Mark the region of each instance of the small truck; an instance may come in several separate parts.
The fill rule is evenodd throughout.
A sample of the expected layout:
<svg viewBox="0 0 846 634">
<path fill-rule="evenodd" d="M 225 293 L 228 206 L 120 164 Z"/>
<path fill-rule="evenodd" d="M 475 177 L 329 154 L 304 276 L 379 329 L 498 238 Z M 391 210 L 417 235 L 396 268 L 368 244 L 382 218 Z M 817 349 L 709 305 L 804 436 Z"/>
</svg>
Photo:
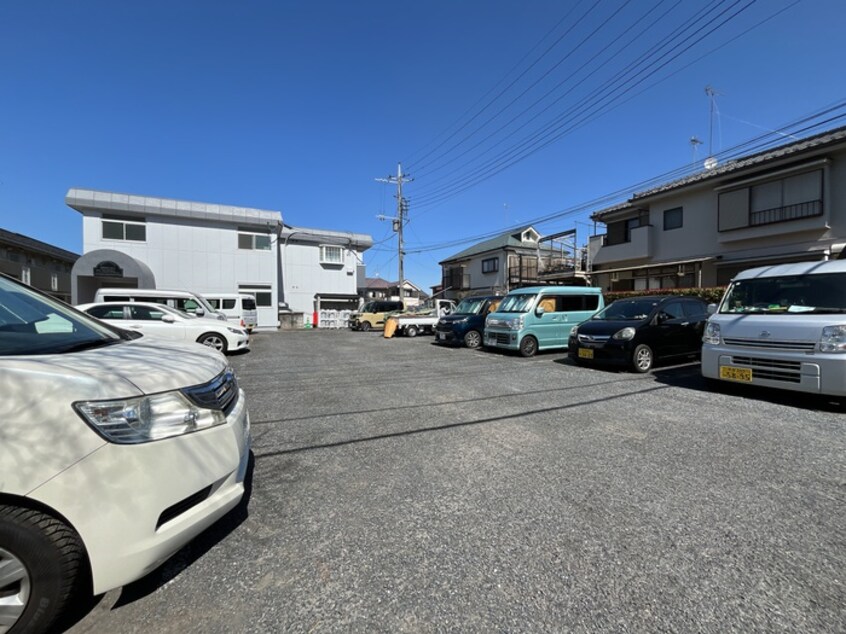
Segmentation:
<svg viewBox="0 0 846 634">
<path fill-rule="evenodd" d="M 435 327 L 439 319 L 455 310 L 455 304 L 452 300 L 444 299 L 428 300 L 423 304 L 408 311 L 388 317 L 385 324 L 384 337 L 389 338 L 397 334 L 413 338 L 419 334 L 434 334 Z"/>
</svg>

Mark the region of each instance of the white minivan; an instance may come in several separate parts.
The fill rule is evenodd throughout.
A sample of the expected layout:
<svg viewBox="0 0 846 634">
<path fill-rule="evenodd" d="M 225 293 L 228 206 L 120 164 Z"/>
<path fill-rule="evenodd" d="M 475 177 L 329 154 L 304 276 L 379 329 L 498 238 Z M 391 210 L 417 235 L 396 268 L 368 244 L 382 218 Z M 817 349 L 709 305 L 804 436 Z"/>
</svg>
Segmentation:
<svg viewBox="0 0 846 634">
<path fill-rule="evenodd" d="M 149 573 L 239 503 L 244 494 L 250 454 L 250 426 L 245 396 L 224 356 L 205 346 L 164 342 L 111 327 L 6 276 L 0 275 L 0 386 L 5 406 L 0 422 L 0 631 L 54 632 L 56 619 L 84 592 L 99 594 L 129 583 Z"/>
<path fill-rule="evenodd" d="M 119 288 L 101 288 L 96 291 L 93 303 L 112 302 L 147 302 L 163 304 L 199 317 L 223 320 L 227 319 L 226 315 L 215 310 L 207 300 L 200 294 L 182 290 Z"/>
<path fill-rule="evenodd" d="M 702 376 L 709 380 L 753 384 L 789 390 L 846 397 L 846 259 L 777 265 L 743 271 L 733 279 L 715 313 L 709 319 L 704 332 L 701 362 Z"/>
<path fill-rule="evenodd" d="M 224 293 L 206 292 L 201 295 L 205 298 L 214 310 L 225 315 L 229 321 L 233 322 L 244 328 L 249 332 L 253 330 L 257 323 L 257 311 L 255 297 L 251 295 L 240 293 Z"/>
</svg>

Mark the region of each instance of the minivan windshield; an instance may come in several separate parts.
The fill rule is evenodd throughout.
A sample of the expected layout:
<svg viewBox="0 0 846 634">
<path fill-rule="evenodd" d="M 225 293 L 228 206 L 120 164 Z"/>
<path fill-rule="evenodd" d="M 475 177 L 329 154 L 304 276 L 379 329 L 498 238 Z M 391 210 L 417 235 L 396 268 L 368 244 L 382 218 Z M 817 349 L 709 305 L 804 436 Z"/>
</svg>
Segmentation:
<svg viewBox="0 0 846 634">
<path fill-rule="evenodd" d="M 120 336 L 95 320 L 76 313 L 62 303 L 35 292 L 21 284 L 0 276 L 0 356 L 56 354 L 72 352 L 121 342 Z"/>
<path fill-rule="evenodd" d="M 593 320 L 605 320 L 640 321 L 646 319 L 659 302 L 658 300 L 628 299 L 624 300 L 617 300 L 613 302 L 591 318 Z"/>
<path fill-rule="evenodd" d="M 484 298 L 464 298 L 457 306 L 453 314 L 478 314 L 487 300 Z"/>
<path fill-rule="evenodd" d="M 515 294 L 510 294 L 505 297 L 500 304 L 496 312 L 501 313 L 524 313 L 529 311 L 537 295 L 534 293 L 519 293 Z"/>
<path fill-rule="evenodd" d="M 734 282 L 727 291 L 720 307 L 720 314 L 754 313 L 795 315 L 813 313 L 817 314 L 846 313 L 846 272 L 833 273 L 745 279 Z"/>
</svg>

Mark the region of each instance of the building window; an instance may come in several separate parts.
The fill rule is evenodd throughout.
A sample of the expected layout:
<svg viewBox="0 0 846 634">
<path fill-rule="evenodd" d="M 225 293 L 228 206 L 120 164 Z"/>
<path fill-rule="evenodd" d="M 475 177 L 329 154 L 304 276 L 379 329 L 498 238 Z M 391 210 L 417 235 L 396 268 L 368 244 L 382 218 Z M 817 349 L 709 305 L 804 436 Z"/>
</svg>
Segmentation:
<svg viewBox="0 0 846 634">
<path fill-rule="evenodd" d="M 257 307 L 273 307 L 273 299 L 270 286 L 241 286 L 240 284 L 238 289 L 240 293 L 248 294 L 255 297 L 255 302 Z"/>
<path fill-rule="evenodd" d="M 818 216 L 823 215 L 823 170 L 816 170 L 752 185 L 752 186 L 720 193 L 718 200 L 718 231 L 726 231 Z"/>
<path fill-rule="evenodd" d="M 683 208 L 679 207 L 673 209 L 665 210 L 663 218 L 663 227 L 664 231 L 681 228 L 683 225 Z"/>
<path fill-rule="evenodd" d="M 482 273 L 493 273 L 498 272 L 499 268 L 499 258 L 491 258 L 482 260 Z"/>
<path fill-rule="evenodd" d="M 320 245 L 320 264 L 344 264 L 343 247 L 331 245 Z"/>
<path fill-rule="evenodd" d="M 271 250 L 271 245 L 270 236 L 265 234 L 238 233 L 238 248 L 244 250 Z"/>
<path fill-rule="evenodd" d="M 607 223 L 607 233 L 604 245 L 609 246 L 631 242 L 631 234 L 632 230 L 640 227 L 649 225 L 649 212 L 645 210 L 639 212 L 637 216 L 623 220 Z"/>
<path fill-rule="evenodd" d="M 102 223 L 102 238 L 108 240 L 114 240 L 146 242 L 146 224 L 142 222 L 108 218 L 104 216 Z"/>
</svg>

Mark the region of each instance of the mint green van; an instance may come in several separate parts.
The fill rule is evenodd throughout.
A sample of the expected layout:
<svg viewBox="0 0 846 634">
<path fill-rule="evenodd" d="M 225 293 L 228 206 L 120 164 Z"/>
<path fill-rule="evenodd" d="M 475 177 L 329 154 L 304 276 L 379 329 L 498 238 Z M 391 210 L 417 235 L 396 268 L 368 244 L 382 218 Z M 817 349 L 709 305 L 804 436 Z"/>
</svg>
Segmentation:
<svg viewBox="0 0 846 634">
<path fill-rule="evenodd" d="M 486 316 L 484 346 L 519 351 L 523 357 L 531 357 L 539 350 L 566 348 L 572 327 L 588 319 L 605 305 L 600 287 L 547 286 L 516 289 L 504 297 L 496 311 Z"/>
</svg>

